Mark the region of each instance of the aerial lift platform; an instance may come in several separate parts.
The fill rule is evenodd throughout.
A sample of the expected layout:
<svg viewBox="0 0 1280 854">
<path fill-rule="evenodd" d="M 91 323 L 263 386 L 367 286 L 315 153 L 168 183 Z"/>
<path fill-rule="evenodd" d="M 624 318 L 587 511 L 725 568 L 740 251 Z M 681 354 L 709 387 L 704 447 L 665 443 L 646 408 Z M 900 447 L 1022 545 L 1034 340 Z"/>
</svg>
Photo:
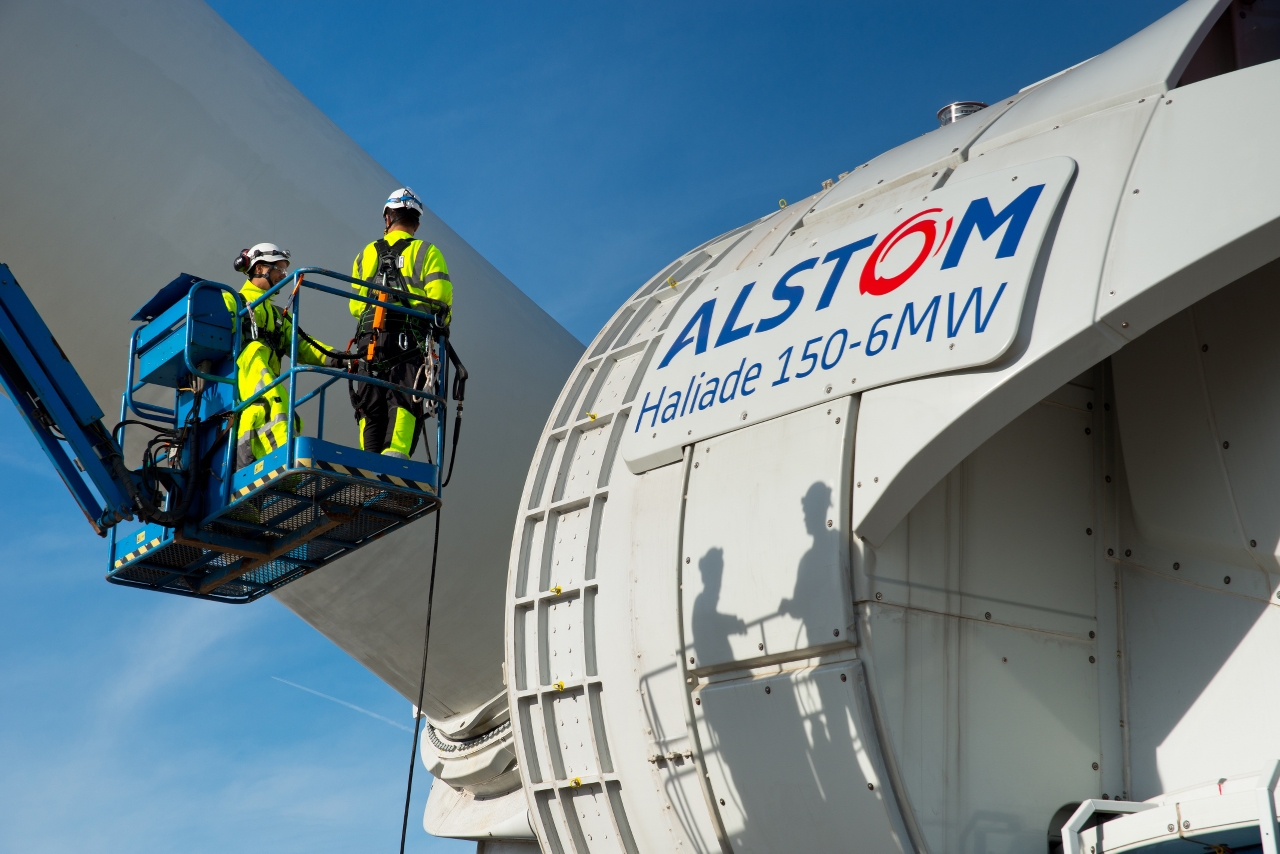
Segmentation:
<svg viewBox="0 0 1280 854">
<path fill-rule="evenodd" d="M 460 413 L 467 373 L 449 344 L 446 305 L 414 297 L 426 312 L 394 302 L 395 291 L 318 268 L 299 268 L 249 305 L 229 286 L 183 273 L 163 288 L 132 317 L 141 323 L 130 337 L 127 378 L 117 427 L 108 432 L 100 408 L 6 265 L 0 264 L 0 381 L 97 533 L 109 538 L 108 582 L 234 604 L 253 601 L 439 509 L 449 383 Z M 297 364 L 302 298 L 307 290 L 375 304 L 416 320 L 407 325 L 430 366 L 410 388 L 338 368 Z M 396 389 L 421 402 L 422 414 L 435 416 L 434 442 L 426 442 L 427 462 L 367 452 L 323 439 L 326 390 L 343 379 Z M 258 337 L 252 309 L 288 288 L 293 321 L 289 365 L 272 384 L 241 401 L 237 393 L 236 360 L 245 341 Z M 288 384 L 288 441 L 265 457 L 236 470 L 235 429 L 239 414 L 279 384 Z M 130 469 L 124 461 L 128 428 L 148 431 L 141 467 Z M 296 409 L 314 399 L 319 405 L 315 436 L 300 435 Z M 373 298 L 309 280 L 307 276 L 364 285 Z M 299 396 L 299 379 L 314 373 L 321 384 Z M 229 312 L 223 294 L 230 294 L 240 310 Z M 171 406 L 144 401 L 172 395 Z"/>
</svg>

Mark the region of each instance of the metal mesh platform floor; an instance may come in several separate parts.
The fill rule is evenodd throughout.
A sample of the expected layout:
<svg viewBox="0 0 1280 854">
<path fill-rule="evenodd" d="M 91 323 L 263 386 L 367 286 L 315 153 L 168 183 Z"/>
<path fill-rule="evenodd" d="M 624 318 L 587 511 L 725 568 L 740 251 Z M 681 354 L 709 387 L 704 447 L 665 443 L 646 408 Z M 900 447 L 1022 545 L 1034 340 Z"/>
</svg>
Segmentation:
<svg viewBox="0 0 1280 854">
<path fill-rule="evenodd" d="M 347 449 L 327 454 L 327 460 L 314 453 L 327 443 L 313 442 L 300 446 L 296 465 L 271 467 L 273 454 L 256 465 L 253 472 L 239 472 L 232 502 L 224 511 L 202 523 L 178 529 L 149 525 L 115 546 L 109 582 L 228 602 L 251 602 L 433 511 L 439 504 L 435 486 L 435 465 L 390 459 Z M 402 470 L 397 474 L 387 473 L 389 466 Z M 328 461 L 340 455 L 342 464 Z"/>
</svg>

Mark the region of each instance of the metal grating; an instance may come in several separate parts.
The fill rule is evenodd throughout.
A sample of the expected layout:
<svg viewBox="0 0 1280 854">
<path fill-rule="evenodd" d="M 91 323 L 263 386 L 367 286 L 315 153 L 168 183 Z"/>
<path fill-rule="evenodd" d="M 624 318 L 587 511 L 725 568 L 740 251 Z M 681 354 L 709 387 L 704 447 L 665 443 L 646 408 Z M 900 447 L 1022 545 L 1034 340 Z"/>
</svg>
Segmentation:
<svg viewBox="0 0 1280 854">
<path fill-rule="evenodd" d="M 116 583 L 230 602 L 249 602 L 303 576 L 389 532 L 434 510 L 439 500 L 423 491 L 356 475 L 306 469 L 281 473 L 229 507 L 225 512 L 199 528 L 213 547 L 218 538 L 233 538 L 254 544 L 255 549 L 272 550 L 271 544 L 301 534 L 305 538 L 292 549 L 207 592 L 199 591 L 214 575 L 233 570 L 248 558 L 233 551 L 173 541 L 174 531 L 166 531 L 167 540 L 107 576 Z M 307 540 L 305 529 L 334 515 L 351 517 Z"/>
</svg>

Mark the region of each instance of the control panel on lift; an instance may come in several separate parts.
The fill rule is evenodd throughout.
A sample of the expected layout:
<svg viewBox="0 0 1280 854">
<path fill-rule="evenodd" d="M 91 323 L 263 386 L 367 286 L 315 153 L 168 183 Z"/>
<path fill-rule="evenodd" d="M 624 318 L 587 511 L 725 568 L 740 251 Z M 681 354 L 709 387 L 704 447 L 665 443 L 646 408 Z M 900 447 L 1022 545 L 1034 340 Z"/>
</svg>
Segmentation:
<svg viewBox="0 0 1280 854">
<path fill-rule="evenodd" d="M 132 317 L 139 324 L 129 340 L 127 375 L 117 427 L 109 431 L 102 422 L 103 413 L 6 265 L 0 265 L 0 381 L 95 530 L 109 540 L 107 580 L 117 584 L 234 603 L 254 600 L 436 510 L 441 504 L 441 470 L 452 376 L 452 399 L 461 406 L 467 374 L 448 342 L 447 307 L 429 300 L 399 301 L 364 282 L 318 268 L 300 268 L 248 305 L 229 286 L 183 274 L 164 287 Z M 414 387 L 400 386 L 342 368 L 299 364 L 297 359 L 303 293 L 360 300 L 406 316 L 427 367 Z M 421 413 L 434 415 L 434 429 L 423 443 L 426 460 L 406 459 L 363 451 L 323 439 L 327 389 L 340 380 L 394 388 L 419 402 Z M 293 320 L 289 364 L 274 382 L 240 399 L 236 359 L 255 331 L 252 309 L 287 288 Z M 236 426 L 241 414 L 278 386 L 288 388 L 287 439 L 264 457 L 236 467 Z M 314 401 L 315 435 L 303 435 L 297 409 Z M 127 465 L 125 449 L 141 448 L 139 466 Z M 356 296 L 341 283 L 364 284 L 371 297 Z M 333 279 L 338 288 L 314 280 Z"/>
</svg>

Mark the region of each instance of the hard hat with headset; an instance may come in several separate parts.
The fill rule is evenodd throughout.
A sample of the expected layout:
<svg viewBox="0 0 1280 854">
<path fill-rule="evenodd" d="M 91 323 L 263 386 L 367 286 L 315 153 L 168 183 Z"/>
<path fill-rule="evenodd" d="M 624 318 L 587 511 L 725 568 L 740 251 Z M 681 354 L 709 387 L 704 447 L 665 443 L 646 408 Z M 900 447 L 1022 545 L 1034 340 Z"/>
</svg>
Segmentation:
<svg viewBox="0 0 1280 854">
<path fill-rule="evenodd" d="M 424 205 L 416 193 L 406 186 L 394 191 L 384 203 L 384 212 L 388 210 L 410 209 L 420 216 L 424 210 Z"/>
<path fill-rule="evenodd" d="M 233 264 L 235 271 L 248 276 L 258 262 L 272 264 L 280 260 L 288 262 L 291 257 L 289 251 L 283 249 L 272 243 L 259 243 L 250 248 L 241 251 Z"/>
</svg>

